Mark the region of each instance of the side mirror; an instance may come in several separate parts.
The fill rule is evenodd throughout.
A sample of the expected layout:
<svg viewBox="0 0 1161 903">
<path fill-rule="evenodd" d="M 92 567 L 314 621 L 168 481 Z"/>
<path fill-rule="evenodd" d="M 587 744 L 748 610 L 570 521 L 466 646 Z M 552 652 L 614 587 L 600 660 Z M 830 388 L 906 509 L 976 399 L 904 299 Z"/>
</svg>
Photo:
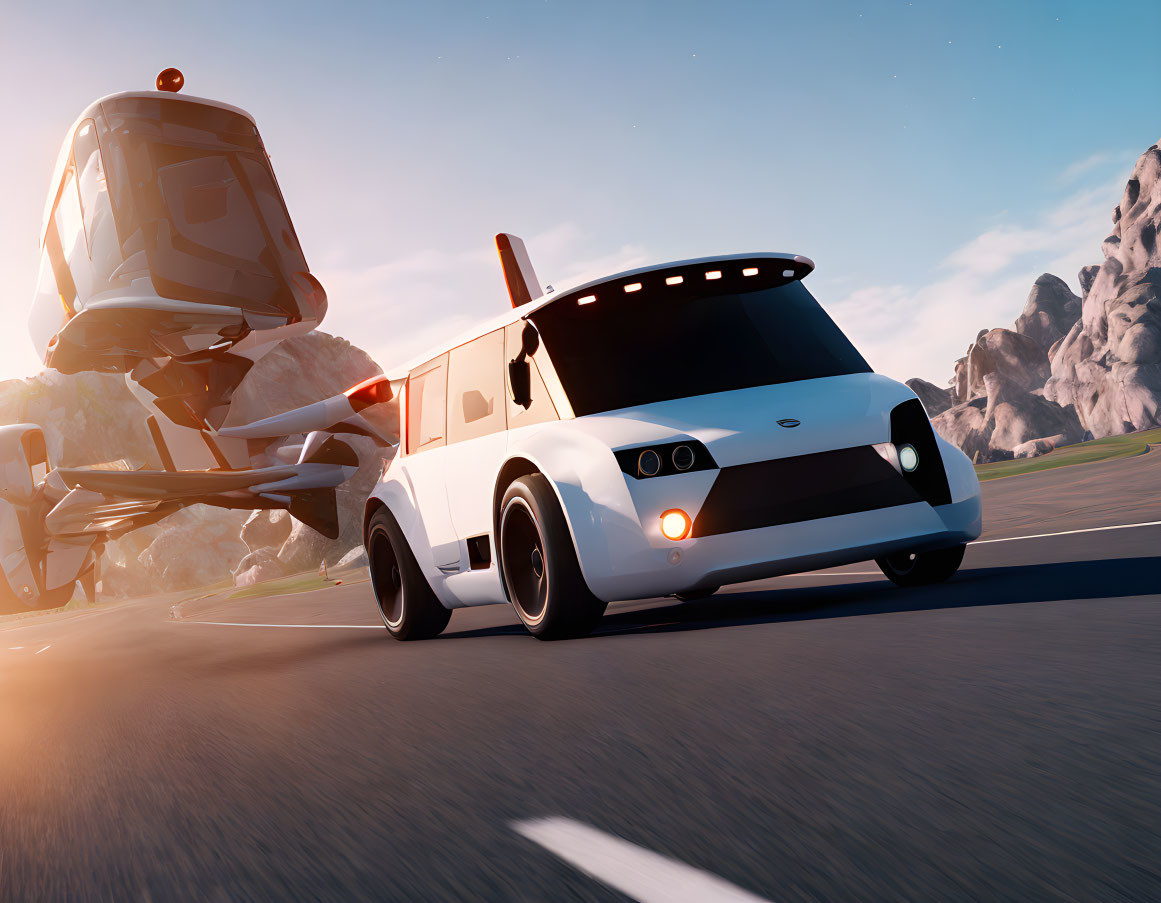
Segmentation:
<svg viewBox="0 0 1161 903">
<path fill-rule="evenodd" d="M 526 357 L 531 357 L 538 351 L 540 342 L 539 335 L 535 327 L 530 323 L 526 323 L 521 334 L 522 354 Z"/>
<path fill-rule="evenodd" d="M 531 404 L 531 368 L 523 354 L 508 364 L 509 385 L 513 402 L 527 410 Z"/>
</svg>

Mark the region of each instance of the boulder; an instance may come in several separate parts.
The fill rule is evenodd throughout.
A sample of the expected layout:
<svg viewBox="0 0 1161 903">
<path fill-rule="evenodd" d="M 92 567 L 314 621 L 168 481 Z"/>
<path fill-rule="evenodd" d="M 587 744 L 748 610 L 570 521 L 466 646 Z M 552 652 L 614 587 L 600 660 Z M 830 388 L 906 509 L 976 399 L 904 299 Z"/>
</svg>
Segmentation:
<svg viewBox="0 0 1161 903">
<path fill-rule="evenodd" d="M 129 567 L 125 565 L 103 562 L 100 568 L 100 579 L 97 596 L 108 599 L 119 599 L 136 598 L 148 595 L 154 588 L 148 576 L 137 566 Z"/>
<path fill-rule="evenodd" d="M 292 519 L 292 527 L 288 537 L 276 556 L 288 574 L 317 570 L 320 563 L 327 559 L 328 551 L 335 543 L 298 521 Z"/>
<path fill-rule="evenodd" d="M 1066 335 L 1073 325 L 1081 318 L 1081 299 L 1072 293 L 1065 282 L 1055 275 L 1044 273 L 1036 280 L 1029 294 L 1022 313 L 1015 323 L 1016 332 L 1035 340 L 1046 350 Z"/>
<path fill-rule="evenodd" d="M 1073 408 L 1064 408 L 1046 399 L 1038 392 L 1028 392 L 1019 384 L 990 373 L 985 376 L 985 396 L 953 407 L 932 419 L 933 426 L 948 441 L 958 446 L 977 464 L 1013 458 L 1017 448 L 1032 440 L 1052 435 L 1058 445 L 1081 441 L 1083 430 Z"/>
<path fill-rule="evenodd" d="M 939 387 L 927 381 L 918 378 L 914 378 L 906 381 L 906 385 L 913 391 L 923 404 L 929 417 L 936 416 L 951 407 L 957 401 L 952 389 Z"/>
<path fill-rule="evenodd" d="M 287 540 L 291 530 L 292 519 L 286 510 L 257 510 L 252 512 L 243 524 L 240 533 L 240 538 L 251 552 L 270 547 L 276 550 Z"/>
<path fill-rule="evenodd" d="M 1061 435 L 1050 437 L 1045 437 L 1027 441 L 1012 449 L 1013 458 L 1031 458 L 1045 454 L 1053 450 L 1060 444 L 1064 444 L 1065 437 Z"/>
<path fill-rule="evenodd" d="M 967 398 L 986 397 L 985 377 L 993 373 L 1007 383 L 1029 391 L 1042 387 L 1051 371 L 1046 347 L 1029 337 L 1007 329 L 997 328 L 983 333 L 970 348 L 967 357 Z"/>
<path fill-rule="evenodd" d="M 138 555 L 138 562 L 156 589 L 166 591 L 197 588 L 229 579 L 240 559 L 247 554 L 247 547 L 238 537 L 241 517 L 239 512 L 210 508 L 199 505 L 179 511 L 162 522 L 163 528 L 152 542 Z"/>
<path fill-rule="evenodd" d="M 989 460 L 997 460 L 1014 455 L 1016 448 L 1034 439 L 1050 435 L 1063 437 L 1062 445 L 1080 441 L 1084 432 L 1073 408 L 1064 408 L 1038 394 L 1023 392 L 1009 386 L 990 397 L 987 411 L 990 416 Z"/>
<path fill-rule="evenodd" d="M 352 549 L 338 561 L 335 569 L 363 567 L 367 567 L 368 563 L 366 551 L 362 545 Z"/>
<path fill-rule="evenodd" d="M 248 586 L 286 576 L 287 572 L 284 566 L 277 556 L 277 550 L 272 548 L 263 548 L 252 552 L 244 557 L 238 565 L 233 574 L 235 586 Z"/>
<path fill-rule="evenodd" d="M 932 423 L 938 433 L 949 442 L 959 447 L 974 463 L 982 463 L 990 459 L 990 447 L 989 442 L 991 430 L 984 416 L 986 400 L 979 398 L 954 406 L 936 417 L 932 418 Z"/>
</svg>

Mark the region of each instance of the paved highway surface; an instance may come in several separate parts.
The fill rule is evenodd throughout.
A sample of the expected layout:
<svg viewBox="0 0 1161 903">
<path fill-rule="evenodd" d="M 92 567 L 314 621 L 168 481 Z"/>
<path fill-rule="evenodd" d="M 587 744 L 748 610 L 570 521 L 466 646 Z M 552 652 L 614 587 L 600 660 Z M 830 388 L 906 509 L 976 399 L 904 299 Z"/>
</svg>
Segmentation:
<svg viewBox="0 0 1161 903">
<path fill-rule="evenodd" d="M 1161 521 L 1161 452 L 985 483 L 986 541 L 970 548 L 960 574 L 948 585 L 911 591 L 892 587 L 869 564 L 751 584 L 690 605 L 667 600 L 613 605 L 594 638 L 538 643 L 501 606 L 456 612 L 443 638 L 424 643 L 396 644 L 379 628 L 365 582 L 293 596 L 186 603 L 171 618 L 171 597 L 27 620 L 0 627 L 0 899 L 212 900 L 412 899 L 417 900 L 1144 900 L 1161 899 L 1161 526 L 1098 528 Z"/>
</svg>

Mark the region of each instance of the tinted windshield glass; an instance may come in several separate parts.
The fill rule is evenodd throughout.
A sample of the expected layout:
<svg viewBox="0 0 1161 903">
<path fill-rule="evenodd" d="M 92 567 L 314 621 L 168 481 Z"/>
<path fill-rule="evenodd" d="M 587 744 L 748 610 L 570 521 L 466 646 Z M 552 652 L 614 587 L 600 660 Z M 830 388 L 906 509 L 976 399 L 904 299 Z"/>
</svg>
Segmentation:
<svg viewBox="0 0 1161 903">
<path fill-rule="evenodd" d="M 686 290 L 670 291 L 656 280 L 630 295 L 618 284 L 599 287 L 593 296 L 565 297 L 531 315 L 577 416 L 673 399 L 771 384 L 871 371 L 868 364 L 799 281 L 752 290 L 707 294 Z"/>
<path fill-rule="evenodd" d="M 229 305 L 294 317 L 310 313 L 312 288 L 301 276 L 308 270 L 256 127 L 239 113 L 189 101 L 133 98 L 111 101 L 101 105 L 106 128 L 100 136 L 119 238 L 126 262 L 143 251 L 156 290 L 167 297 Z"/>
</svg>

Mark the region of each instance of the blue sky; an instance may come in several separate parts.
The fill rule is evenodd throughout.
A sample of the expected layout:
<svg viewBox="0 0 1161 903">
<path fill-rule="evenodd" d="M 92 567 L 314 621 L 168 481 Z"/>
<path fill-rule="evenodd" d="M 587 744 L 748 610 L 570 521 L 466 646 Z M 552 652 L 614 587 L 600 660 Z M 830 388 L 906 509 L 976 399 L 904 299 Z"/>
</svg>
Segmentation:
<svg viewBox="0 0 1161 903">
<path fill-rule="evenodd" d="M 1161 136 L 1161 108 L 1149 35 L 1161 32 L 1161 5 L 1151 2 L 633 2 L 335 3 L 102 4 L 60 3 L 9 8 L 0 42 L 0 74 L 7 118 L 0 162 L 9 182 L 0 211 L 0 256 L 14 328 L 0 337 L 0 377 L 23 375 L 38 367 L 23 327 L 35 277 L 37 229 L 56 151 L 72 119 L 97 95 L 150 86 L 157 71 L 172 64 L 186 72 L 187 93 L 228 101 L 249 110 L 259 123 L 309 261 L 332 301 L 324 329 L 346 336 L 389 367 L 507 304 L 490 238 L 501 229 L 525 236 L 541 280 L 560 286 L 575 278 L 650 262 L 746 250 L 787 250 L 807 254 L 819 264 L 807 283 L 880 371 L 901 378 L 917 375 L 942 383 L 979 328 L 1012 324 L 1036 275 L 1055 271 L 1075 287 L 1078 266 L 1102 260 L 1098 249 L 1134 158 Z"/>
</svg>

